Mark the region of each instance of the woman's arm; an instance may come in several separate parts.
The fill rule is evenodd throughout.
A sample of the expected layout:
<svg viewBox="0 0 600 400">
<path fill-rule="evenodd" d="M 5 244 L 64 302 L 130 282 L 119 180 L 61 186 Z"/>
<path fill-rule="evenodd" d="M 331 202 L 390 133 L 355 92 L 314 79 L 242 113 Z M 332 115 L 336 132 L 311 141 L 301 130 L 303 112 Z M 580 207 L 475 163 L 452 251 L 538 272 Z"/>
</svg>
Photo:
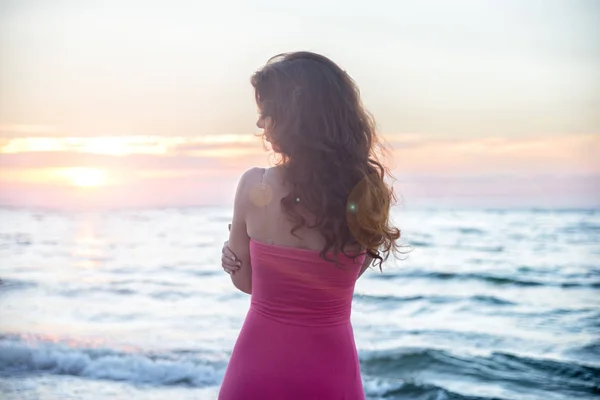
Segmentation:
<svg viewBox="0 0 600 400">
<path fill-rule="evenodd" d="M 230 275 L 233 283 L 236 288 L 245 293 L 251 294 L 252 290 L 252 271 L 250 261 L 249 243 L 250 239 L 247 232 L 246 222 L 246 218 L 253 206 L 250 200 L 250 191 L 255 182 L 260 182 L 262 175 L 262 170 L 259 168 L 254 168 L 245 172 L 242 176 L 238 185 L 235 198 L 234 207 L 233 218 L 230 231 L 228 246 L 241 263 L 239 269 L 234 273 Z"/>
</svg>

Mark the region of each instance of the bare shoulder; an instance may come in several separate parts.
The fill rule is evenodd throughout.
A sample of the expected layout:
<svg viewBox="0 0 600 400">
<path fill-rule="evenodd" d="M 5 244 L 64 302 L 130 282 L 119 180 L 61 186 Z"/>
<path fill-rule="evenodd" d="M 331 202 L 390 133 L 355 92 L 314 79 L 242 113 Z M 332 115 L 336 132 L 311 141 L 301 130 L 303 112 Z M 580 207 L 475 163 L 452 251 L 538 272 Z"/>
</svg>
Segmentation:
<svg viewBox="0 0 600 400">
<path fill-rule="evenodd" d="M 263 174 L 266 169 L 258 167 L 253 167 L 244 172 L 241 177 L 239 181 L 238 188 L 240 189 L 244 189 L 248 190 L 255 185 L 261 183 Z"/>
<path fill-rule="evenodd" d="M 241 207 L 246 208 L 253 203 L 252 198 L 255 191 L 257 187 L 261 184 L 264 171 L 264 168 L 254 167 L 249 169 L 243 173 L 239 181 L 236 194 L 236 207 L 241 208 Z"/>
</svg>

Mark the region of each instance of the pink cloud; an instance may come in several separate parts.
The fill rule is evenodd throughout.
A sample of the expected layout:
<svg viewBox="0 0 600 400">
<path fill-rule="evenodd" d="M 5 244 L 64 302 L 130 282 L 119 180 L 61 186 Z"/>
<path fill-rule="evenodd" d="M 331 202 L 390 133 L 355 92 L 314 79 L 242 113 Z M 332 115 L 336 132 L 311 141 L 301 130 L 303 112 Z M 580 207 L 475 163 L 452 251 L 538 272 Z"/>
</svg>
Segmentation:
<svg viewBox="0 0 600 400">
<path fill-rule="evenodd" d="M 188 155 L 168 155 L 134 154 L 119 156 L 73 152 L 24 152 L 26 153 L 0 154 L 0 168 L 62 168 L 76 166 L 129 169 L 133 168 L 152 169 L 196 169 L 227 168 L 233 165 L 240 166 L 242 162 L 255 161 L 264 161 L 268 158 L 266 154 L 252 154 L 239 157 L 200 157 Z M 232 165 L 232 161 L 237 161 Z"/>
<path fill-rule="evenodd" d="M 523 138 L 489 138 L 454 140 L 423 139 L 410 136 L 404 140 L 401 136 L 393 137 L 389 144 L 393 149 L 390 164 L 394 170 L 407 173 L 446 174 L 464 174 L 468 175 L 505 173 L 529 175 L 543 173 L 566 174 L 591 174 L 600 173 L 600 165 L 596 160 L 600 150 L 600 134 L 598 135 L 580 135 L 553 137 Z"/>
</svg>

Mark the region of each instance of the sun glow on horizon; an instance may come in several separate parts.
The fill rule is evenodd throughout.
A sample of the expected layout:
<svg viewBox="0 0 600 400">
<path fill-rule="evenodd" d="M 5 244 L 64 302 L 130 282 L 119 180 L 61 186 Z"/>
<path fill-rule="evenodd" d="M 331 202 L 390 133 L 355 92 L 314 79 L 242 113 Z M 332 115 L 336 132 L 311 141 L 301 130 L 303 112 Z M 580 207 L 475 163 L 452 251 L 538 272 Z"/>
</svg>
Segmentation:
<svg viewBox="0 0 600 400">
<path fill-rule="evenodd" d="M 91 188 L 101 186 L 106 184 L 108 176 L 107 172 L 101 169 L 84 167 L 73 167 L 71 168 L 67 168 L 61 171 L 61 175 L 65 178 L 70 185 L 85 188 Z"/>
</svg>

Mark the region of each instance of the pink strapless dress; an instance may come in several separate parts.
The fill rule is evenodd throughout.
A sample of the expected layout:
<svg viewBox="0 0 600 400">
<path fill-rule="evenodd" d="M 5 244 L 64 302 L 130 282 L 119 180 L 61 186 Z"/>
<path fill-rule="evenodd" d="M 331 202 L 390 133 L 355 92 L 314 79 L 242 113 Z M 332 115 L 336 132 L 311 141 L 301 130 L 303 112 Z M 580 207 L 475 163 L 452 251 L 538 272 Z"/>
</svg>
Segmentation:
<svg viewBox="0 0 600 400">
<path fill-rule="evenodd" d="M 340 255 L 341 267 L 321 259 L 318 251 L 300 249 L 267 244 L 250 240 L 250 255 L 252 267 L 252 289 L 251 304 L 228 365 L 219 395 L 219 400 L 269 400 L 274 399 L 297 400 L 349 400 L 364 399 L 359 363 L 350 319 L 353 290 L 365 256 L 360 256 L 355 260 Z"/>
</svg>

